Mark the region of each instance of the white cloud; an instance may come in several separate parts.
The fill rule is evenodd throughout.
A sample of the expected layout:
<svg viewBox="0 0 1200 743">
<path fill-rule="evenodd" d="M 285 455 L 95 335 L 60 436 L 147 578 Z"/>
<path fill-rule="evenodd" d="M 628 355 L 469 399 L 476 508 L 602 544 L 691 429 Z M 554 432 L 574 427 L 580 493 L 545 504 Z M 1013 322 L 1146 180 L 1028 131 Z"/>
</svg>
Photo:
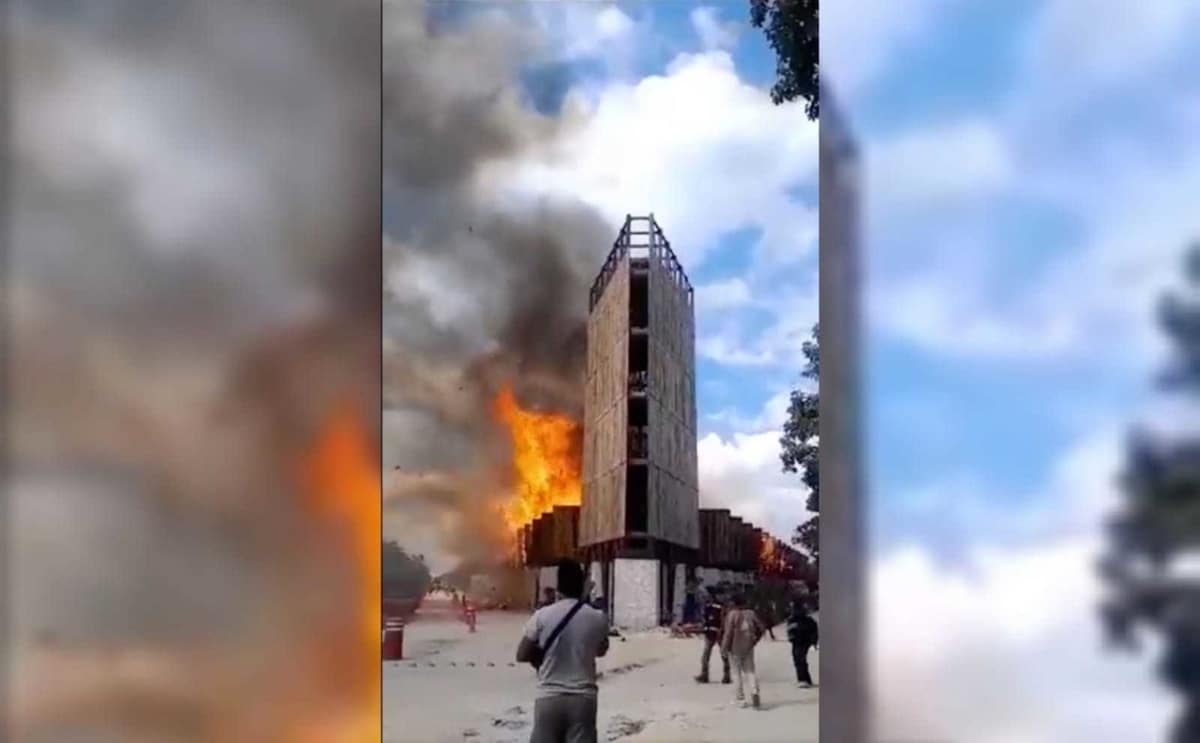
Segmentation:
<svg viewBox="0 0 1200 743">
<path fill-rule="evenodd" d="M 923 548 L 909 543 L 876 559 L 871 569 L 872 657 L 877 729 L 890 738 L 1050 742 L 1147 739 L 1154 730 L 1164 731 L 1174 704 L 1154 680 L 1154 655 L 1126 658 L 1105 654 L 1097 606 L 1103 590 L 1095 569 L 1102 545 L 1101 518 L 1112 509 L 1117 498 L 1113 480 L 1121 452 L 1115 428 L 1084 438 L 1061 458 L 1028 514 L 1002 500 L 978 510 L 962 526 L 976 541 L 962 565 L 937 564 Z M 1025 533 L 1025 539 L 1005 544 L 991 537 L 1008 526 Z M 962 482 L 943 491 L 963 493 Z"/>
<path fill-rule="evenodd" d="M 1123 657 L 1105 654 L 1096 603 L 1100 589 L 1094 572 L 1095 543 L 1087 539 L 1065 539 L 1030 548 L 978 551 L 964 570 L 935 565 L 918 547 L 901 550 L 877 561 L 872 569 L 872 631 L 876 729 L 890 739 L 969 740 L 975 742 L 1083 743 L 1098 740 L 1162 740 L 1175 704 L 1155 682 L 1153 656 Z"/>
<path fill-rule="evenodd" d="M 741 80 L 728 53 L 717 50 L 677 56 L 663 73 L 633 83 L 613 82 L 597 90 L 574 90 L 568 95 L 569 133 L 554 149 L 518 162 L 496 163 L 477 186 L 502 199 L 505 193 L 529 195 L 569 193 L 596 208 L 616 225 L 629 213 L 654 213 L 688 272 L 695 274 L 728 234 L 749 229 L 761 232 L 748 270 L 741 276 L 722 278 L 700 288 L 697 307 L 700 318 L 698 353 L 721 363 L 742 366 L 791 365 L 797 367 L 800 346 L 816 317 L 816 281 L 801 288 L 779 285 L 780 274 L 810 278 L 816 269 L 817 212 L 814 205 L 799 203 L 793 193 L 795 187 L 816 182 L 817 125 L 807 119 L 800 104 L 773 105 L 765 91 Z M 734 313 L 718 319 L 715 315 L 735 308 L 756 310 L 750 318 Z M 597 263 L 609 246 L 596 245 Z"/>
<path fill-rule="evenodd" d="M 764 91 L 741 81 L 727 52 L 713 52 L 679 55 L 664 74 L 648 77 L 632 84 L 615 83 L 596 91 L 573 90 L 566 105 L 573 110 L 574 128 L 559 147 L 534 161 L 498 164 L 480 187 L 502 190 L 515 189 L 532 194 L 571 193 L 599 209 L 617 225 L 627 213 L 654 212 L 685 265 L 694 272 L 724 234 L 755 227 L 772 236 L 788 236 L 771 250 L 782 259 L 814 254 L 816 212 L 795 205 L 787 190 L 815 179 L 817 125 L 807 120 L 800 104 L 773 105 Z"/>
<path fill-rule="evenodd" d="M 702 507 L 723 507 L 781 539 L 789 539 L 797 526 L 811 516 L 805 509 L 807 490 L 798 474 L 782 473 L 780 459 L 779 430 L 768 430 L 750 434 L 736 433 L 727 438 L 711 433 L 698 441 L 698 458 Z"/>
<path fill-rule="evenodd" d="M 702 45 L 706 50 L 717 49 L 730 49 L 736 45 L 741 28 L 740 24 L 732 22 L 722 22 L 717 9 L 711 6 L 701 6 L 693 9 L 689 17 L 693 28 L 700 40 Z"/>
<path fill-rule="evenodd" d="M 783 473 L 780 459 L 782 427 L 786 420 L 790 394 L 789 390 L 781 390 L 771 396 L 756 415 L 747 417 L 727 409 L 710 415 L 709 419 L 726 424 L 734 432 L 726 436 L 711 432 L 699 439 L 698 446 L 698 464 L 702 507 L 724 507 L 781 539 L 790 540 L 795 528 L 813 515 L 806 510 L 808 491 L 799 473 Z"/>
<path fill-rule="evenodd" d="M 527 6 L 533 14 L 533 18 L 553 44 L 557 57 L 565 61 L 609 56 L 613 49 L 629 43 L 638 30 L 637 24 L 617 6 L 604 3 L 550 3 L 532 2 Z"/>
<path fill-rule="evenodd" d="M 946 202 L 957 202 L 989 195 L 1012 184 L 1016 171 L 1008 144 L 994 122 L 979 118 L 971 118 L 905 132 L 890 139 L 872 144 L 866 151 L 868 193 L 872 202 L 887 210 L 909 208 L 927 209 L 946 206 Z"/>
<path fill-rule="evenodd" d="M 744 278 L 740 277 L 733 277 L 695 287 L 697 312 L 717 312 L 750 304 L 752 300 L 750 290 Z"/>
</svg>

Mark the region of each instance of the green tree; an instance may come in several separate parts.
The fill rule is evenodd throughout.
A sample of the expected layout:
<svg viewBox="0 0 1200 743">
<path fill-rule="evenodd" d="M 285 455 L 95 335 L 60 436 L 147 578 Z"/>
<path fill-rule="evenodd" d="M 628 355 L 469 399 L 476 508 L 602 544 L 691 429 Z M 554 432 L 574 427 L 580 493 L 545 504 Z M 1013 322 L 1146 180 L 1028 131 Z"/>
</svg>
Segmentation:
<svg viewBox="0 0 1200 743">
<path fill-rule="evenodd" d="M 1122 507 L 1109 524 L 1107 551 L 1099 566 L 1109 593 L 1101 611 L 1110 639 L 1121 648 L 1137 650 L 1139 633 L 1148 630 L 1163 639 L 1160 677 L 1186 699 L 1173 739 L 1178 742 L 1200 740 L 1200 585 L 1178 574 L 1176 558 L 1192 555 L 1200 548 L 1200 436 L 1167 436 L 1136 429 L 1131 436 L 1121 482 L 1123 497 Z M 1159 324 L 1174 348 L 1174 357 L 1161 381 L 1165 388 L 1200 403 L 1200 242 L 1186 253 L 1185 276 L 1190 292 L 1168 294 L 1159 307 Z M 1180 414 L 1187 416 L 1187 402 Z"/>
<path fill-rule="evenodd" d="M 792 541 L 804 547 L 816 562 L 819 558 L 819 391 L 811 392 L 796 388 L 791 394 L 788 415 L 780 440 L 783 471 L 791 473 L 802 472 L 802 479 L 810 490 L 806 504 L 807 510 L 815 514 L 798 527 Z M 802 349 L 806 359 L 806 365 L 802 373 L 803 377 L 819 383 L 819 323 L 812 328 L 812 338 L 804 343 Z"/>
<path fill-rule="evenodd" d="M 763 30 L 777 58 L 776 81 L 771 91 L 772 102 L 779 104 L 801 98 L 807 102 L 806 113 L 811 120 L 819 119 L 819 17 L 817 0 L 750 0 L 750 16 L 752 25 Z M 803 480 L 810 490 L 806 508 L 815 515 L 798 527 L 792 541 L 804 547 L 816 562 L 819 557 L 819 471 L 818 467 L 819 393 L 810 393 L 797 389 L 791 393 L 788 418 L 780 442 L 782 447 L 781 456 L 784 471 L 794 473 L 803 470 Z M 806 341 L 803 348 L 807 361 L 803 376 L 817 382 L 819 377 L 819 351 L 818 326 L 814 324 L 811 341 Z"/>
<path fill-rule="evenodd" d="M 416 599 L 425 595 L 431 582 L 431 574 L 421 555 L 410 555 L 394 541 L 383 541 L 381 552 L 382 591 L 385 598 Z"/>
<path fill-rule="evenodd" d="M 801 98 L 807 102 L 806 113 L 811 120 L 819 118 L 819 57 L 818 0 L 750 0 L 750 16 L 752 25 L 763 30 L 777 58 L 776 81 L 771 91 L 772 100 L 777 104 Z"/>
</svg>

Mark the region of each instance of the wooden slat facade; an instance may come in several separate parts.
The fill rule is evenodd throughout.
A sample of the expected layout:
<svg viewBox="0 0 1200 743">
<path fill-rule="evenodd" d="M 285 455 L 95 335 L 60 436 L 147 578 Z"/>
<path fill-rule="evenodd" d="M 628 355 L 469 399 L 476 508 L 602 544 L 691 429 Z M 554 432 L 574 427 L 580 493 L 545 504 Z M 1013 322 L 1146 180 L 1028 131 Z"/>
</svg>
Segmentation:
<svg viewBox="0 0 1200 743">
<path fill-rule="evenodd" d="M 625 493 L 628 438 L 627 434 L 630 291 L 630 272 L 628 255 L 612 259 L 607 281 L 595 302 L 588 319 L 587 368 L 584 410 L 583 502 L 580 518 L 579 542 L 585 546 L 623 537 L 625 530 Z"/>
<path fill-rule="evenodd" d="M 740 567 L 742 556 L 744 550 L 743 539 L 743 533 L 744 521 L 739 517 L 735 516 L 730 518 L 729 523 L 729 544 L 728 561 L 724 567 L 735 570 Z"/>
<path fill-rule="evenodd" d="M 716 548 L 716 540 L 715 527 L 716 513 L 711 509 L 700 509 L 698 513 L 699 537 L 699 545 L 697 559 L 698 565 L 705 566 L 713 564 Z"/>
<path fill-rule="evenodd" d="M 699 505 L 696 445 L 696 411 L 694 373 L 694 317 L 691 289 L 669 248 L 665 246 L 651 247 L 648 262 L 648 356 L 649 490 L 650 514 L 647 535 L 692 549 L 699 548 Z"/>
<path fill-rule="evenodd" d="M 732 516 L 728 509 L 699 509 L 697 513 L 698 544 L 693 565 L 807 580 L 816 578 L 809 559 L 785 541 L 776 538 L 738 517 Z M 612 559 L 589 551 L 578 539 L 583 510 L 577 506 L 558 506 L 521 529 L 519 538 L 523 564 L 531 566 L 548 566 L 563 558 L 586 559 Z M 769 543 L 773 560 L 764 561 L 763 556 Z"/>
<path fill-rule="evenodd" d="M 532 566 L 549 566 L 561 559 L 579 559 L 579 546 L 577 540 L 580 521 L 580 506 L 556 506 L 553 510 L 535 519 L 525 530 L 526 555 L 524 564 Z"/>
</svg>

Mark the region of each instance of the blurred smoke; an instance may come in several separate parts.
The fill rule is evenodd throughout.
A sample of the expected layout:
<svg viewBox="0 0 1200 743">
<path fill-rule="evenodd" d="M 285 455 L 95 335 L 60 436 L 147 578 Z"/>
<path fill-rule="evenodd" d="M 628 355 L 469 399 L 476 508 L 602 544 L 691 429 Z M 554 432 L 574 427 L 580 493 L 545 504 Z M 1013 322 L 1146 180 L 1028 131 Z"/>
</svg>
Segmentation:
<svg viewBox="0 0 1200 743">
<path fill-rule="evenodd" d="M 491 403 L 502 386 L 512 383 L 522 404 L 581 416 L 588 286 L 616 232 L 594 212 L 574 200 L 530 202 L 503 190 L 504 173 L 519 158 L 552 152 L 561 134 L 578 121 L 569 108 L 560 114 L 542 114 L 531 103 L 537 91 L 522 90 L 522 70 L 549 54 L 549 46 L 513 12 L 474 9 L 451 18 L 403 0 L 384 4 L 384 405 L 384 464 L 392 478 L 385 481 L 385 533 L 418 551 L 471 559 L 496 557 L 496 520 L 482 506 L 505 496 L 506 437 L 491 417 Z"/>
<path fill-rule="evenodd" d="M 364 600 L 350 576 L 362 571 L 340 526 L 319 517 L 300 494 L 295 475 L 334 405 L 348 399 L 356 405 L 371 440 L 378 430 L 379 204 L 378 4 L 370 3 L 107 2 L 15 2 L 10 18 L 11 158 L 9 279 L 10 495 L 14 722 L 12 740 L 294 740 L 371 701 L 359 676 Z"/>
</svg>

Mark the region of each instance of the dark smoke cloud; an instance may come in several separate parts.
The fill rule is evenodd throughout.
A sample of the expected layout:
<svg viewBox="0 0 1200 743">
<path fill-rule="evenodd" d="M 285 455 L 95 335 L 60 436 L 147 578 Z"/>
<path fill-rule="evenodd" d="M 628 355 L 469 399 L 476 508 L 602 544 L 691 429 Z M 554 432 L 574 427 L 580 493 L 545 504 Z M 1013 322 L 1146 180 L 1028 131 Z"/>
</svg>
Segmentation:
<svg viewBox="0 0 1200 743">
<path fill-rule="evenodd" d="M 549 152 L 579 120 L 539 112 L 519 81 L 527 65 L 547 63 L 550 46 L 512 12 L 481 11 L 432 17 L 417 3 L 398 1 L 384 4 L 385 289 L 384 328 L 385 469 L 408 473 L 385 486 L 385 533 L 428 546 L 432 530 L 442 551 L 459 558 L 479 559 L 494 549 L 495 522 L 475 518 L 482 506 L 505 493 L 506 438 L 491 418 L 490 404 L 502 386 L 512 383 L 522 404 L 581 415 L 588 287 L 613 237 L 613 228 L 567 193 L 557 200 L 522 201 L 494 191 L 507 163 Z M 449 456 L 426 441 L 446 442 Z"/>
<path fill-rule="evenodd" d="M 15 609 L 10 613 L 12 714 L 7 732 L 13 740 L 255 741 L 295 739 L 297 723 L 361 701 L 347 660 L 360 651 L 364 605 L 353 589 L 356 564 L 335 526 L 317 517 L 296 483 L 297 468 L 336 402 L 346 398 L 361 410 L 363 431 L 378 431 L 379 193 L 378 3 L 309 0 L 264 4 L 218 0 L 162 2 L 42 0 L 10 4 L 8 209 L 6 381 L 11 399 L 6 526 Z"/>
</svg>

